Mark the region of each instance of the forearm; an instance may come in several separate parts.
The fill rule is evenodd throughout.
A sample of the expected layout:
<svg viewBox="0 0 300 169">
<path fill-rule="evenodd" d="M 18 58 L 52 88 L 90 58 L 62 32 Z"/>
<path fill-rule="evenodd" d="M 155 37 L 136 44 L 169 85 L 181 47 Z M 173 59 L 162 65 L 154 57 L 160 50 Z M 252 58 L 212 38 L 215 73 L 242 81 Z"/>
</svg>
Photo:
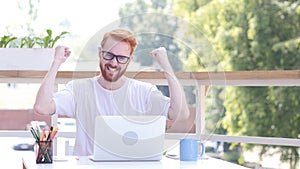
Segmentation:
<svg viewBox="0 0 300 169">
<path fill-rule="evenodd" d="M 39 90 L 36 97 L 36 101 L 34 105 L 34 109 L 37 113 L 50 115 L 54 113 L 55 113 L 55 104 L 53 100 L 53 96 L 55 83 L 55 79 L 59 68 L 61 64 L 65 62 L 68 57 L 70 56 L 71 52 L 68 47 L 60 46 L 55 47 L 55 52 L 53 61 L 49 70 L 42 82 Z"/>
<path fill-rule="evenodd" d="M 186 100 L 185 94 L 181 85 L 179 81 L 175 75 L 174 71 L 172 69 L 171 65 L 167 65 L 164 69 L 165 71 L 165 75 L 168 82 L 170 94 L 170 99 L 169 118 L 172 120 L 184 120 L 188 118 L 189 118 L 189 111 L 188 106 Z"/>
<path fill-rule="evenodd" d="M 169 87 L 170 95 L 170 105 L 168 113 L 169 119 L 174 120 L 184 120 L 188 119 L 190 114 L 183 89 L 180 84 L 176 76 L 168 59 L 167 52 L 165 48 L 164 47 L 160 47 L 160 48 L 155 49 L 149 53 L 152 55 L 152 56 L 158 63 L 165 72 L 165 75 L 167 79 Z"/>
<path fill-rule="evenodd" d="M 55 81 L 58 69 L 59 69 L 59 64 L 57 64 L 54 60 L 48 72 L 44 78 L 39 89 L 36 97 L 36 101 L 34 107 L 35 112 L 39 113 L 40 114 L 44 114 L 49 115 L 54 113 L 55 111 L 55 105 L 53 100 L 53 96 L 55 84 Z"/>
</svg>

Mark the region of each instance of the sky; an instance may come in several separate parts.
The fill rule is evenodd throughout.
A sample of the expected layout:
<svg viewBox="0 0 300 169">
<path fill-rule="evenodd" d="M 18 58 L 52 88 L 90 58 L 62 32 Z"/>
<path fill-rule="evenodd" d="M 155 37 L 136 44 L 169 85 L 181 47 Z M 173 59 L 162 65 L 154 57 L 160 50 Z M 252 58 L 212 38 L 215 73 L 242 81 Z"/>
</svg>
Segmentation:
<svg viewBox="0 0 300 169">
<path fill-rule="evenodd" d="M 125 3 L 132 1 L 133 0 L 109 0 L 105 1 L 101 0 L 32 0 L 30 1 L 35 2 L 37 10 L 37 17 L 34 22 L 29 25 L 34 29 L 36 33 L 42 33 L 46 29 L 52 29 L 54 33 L 59 33 L 66 30 L 73 33 L 73 35 L 85 38 L 93 35 L 102 28 L 118 19 L 118 11 L 120 7 L 124 6 Z M 29 10 L 29 0 L 0 0 L 0 36 L 10 33 L 19 36 L 27 34 L 26 29 L 20 27 L 23 26 L 31 20 L 28 14 Z"/>
</svg>

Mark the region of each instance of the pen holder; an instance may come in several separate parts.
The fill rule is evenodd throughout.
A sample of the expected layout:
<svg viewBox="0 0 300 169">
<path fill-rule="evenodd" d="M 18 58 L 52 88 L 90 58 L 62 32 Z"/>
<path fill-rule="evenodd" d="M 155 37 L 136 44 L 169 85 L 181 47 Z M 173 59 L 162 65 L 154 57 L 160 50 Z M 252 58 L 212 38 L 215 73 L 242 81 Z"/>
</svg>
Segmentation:
<svg viewBox="0 0 300 169">
<path fill-rule="evenodd" d="M 35 152 L 36 158 L 36 162 L 37 164 L 42 163 L 52 163 L 53 161 L 53 154 L 52 141 L 37 141 L 36 143 Z"/>
</svg>

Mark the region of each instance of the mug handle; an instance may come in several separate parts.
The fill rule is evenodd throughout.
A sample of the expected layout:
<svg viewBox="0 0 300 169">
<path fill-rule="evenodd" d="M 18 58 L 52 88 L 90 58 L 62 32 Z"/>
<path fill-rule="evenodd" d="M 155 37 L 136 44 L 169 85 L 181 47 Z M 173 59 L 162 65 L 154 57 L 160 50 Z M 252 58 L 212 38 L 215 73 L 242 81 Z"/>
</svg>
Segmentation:
<svg viewBox="0 0 300 169">
<path fill-rule="evenodd" d="M 201 146 L 201 151 L 198 155 L 198 157 L 202 157 L 203 156 L 205 152 L 205 148 L 204 143 L 203 143 L 199 141 L 198 140 L 198 144 L 202 145 Z"/>
</svg>

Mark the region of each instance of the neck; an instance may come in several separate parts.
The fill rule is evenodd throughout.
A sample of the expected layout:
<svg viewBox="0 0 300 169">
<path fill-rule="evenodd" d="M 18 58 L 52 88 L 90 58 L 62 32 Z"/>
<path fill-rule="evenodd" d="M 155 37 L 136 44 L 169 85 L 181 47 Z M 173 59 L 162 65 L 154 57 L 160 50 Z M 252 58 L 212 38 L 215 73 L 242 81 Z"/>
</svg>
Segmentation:
<svg viewBox="0 0 300 169">
<path fill-rule="evenodd" d="M 111 82 L 106 80 L 100 75 L 98 78 L 98 83 L 104 88 L 108 90 L 115 90 L 121 88 L 125 83 L 126 82 L 127 78 L 123 76 L 121 77 L 116 81 L 115 82 Z"/>
</svg>

